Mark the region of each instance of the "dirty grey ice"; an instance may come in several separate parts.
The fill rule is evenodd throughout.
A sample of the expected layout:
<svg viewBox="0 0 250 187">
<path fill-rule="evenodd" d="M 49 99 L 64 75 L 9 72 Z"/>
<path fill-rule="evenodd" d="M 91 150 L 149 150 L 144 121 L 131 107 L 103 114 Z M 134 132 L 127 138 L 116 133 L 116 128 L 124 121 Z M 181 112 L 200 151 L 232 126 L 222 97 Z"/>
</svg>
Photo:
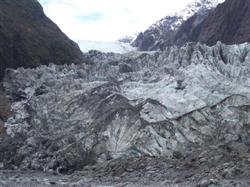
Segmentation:
<svg viewBox="0 0 250 187">
<path fill-rule="evenodd" d="M 90 51 L 83 56 L 90 63 L 78 65 L 58 65 L 42 66 L 35 69 L 28 69 L 20 68 L 16 70 L 10 69 L 6 71 L 4 86 L 8 96 L 13 102 L 12 106 L 13 114 L 6 123 L 7 133 L 20 144 L 17 153 L 11 158 L 6 158 L 3 164 L 4 168 L 30 169 L 61 173 L 71 170 L 80 169 L 92 164 L 102 164 L 116 159 L 121 160 L 142 157 L 163 157 L 167 159 L 175 157 L 186 157 L 198 150 L 206 149 L 210 147 L 221 148 L 244 155 L 249 153 L 250 139 L 250 44 L 233 45 L 228 46 L 218 42 L 215 46 L 209 47 L 203 44 L 188 43 L 182 47 L 172 46 L 161 52 L 133 52 L 125 54 L 103 53 L 96 51 Z"/>
</svg>

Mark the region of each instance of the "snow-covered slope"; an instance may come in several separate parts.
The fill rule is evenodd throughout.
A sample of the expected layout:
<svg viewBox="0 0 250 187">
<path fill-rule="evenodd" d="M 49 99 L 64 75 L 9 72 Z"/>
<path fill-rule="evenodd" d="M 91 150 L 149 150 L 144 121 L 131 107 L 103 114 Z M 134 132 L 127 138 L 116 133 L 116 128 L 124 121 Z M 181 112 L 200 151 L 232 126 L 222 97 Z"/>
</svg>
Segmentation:
<svg viewBox="0 0 250 187">
<path fill-rule="evenodd" d="M 122 42 L 116 41 L 112 42 L 111 40 L 110 42 L 104 41 L 96 41 L 80 40 L 82 41 L 78 41 L 80 48 L 83 52 L 87 52 L 91 50 L 96 50 L 107 53 L 108 52 L 121 53 L 126 53 L 131 51 L 135 51 L 136 49 L 136 48 L 131 46 L 130 44 Z"/>
<path fill-rule="evenodd" d="M 186 8 L 175 13 L 168 15 L 154 24 L 145 31 L 144 32 L 139 34 L 133 43 L 133 47 L 134 46 L 138 47 L 141 50 L 154 50 L 163 49 L 165 48 L 167 44 L 171 44 L 173 43 L 173 39 L 176 33 L 176 32 L 185 21 L 189 18 L 195 14 L 198 14 L 199 18 L 199 22 L 200 22 L 207 16 L 209 12 L 213 9 L 220 3 L 224 2 L 226 0 L 194 0 L 192 3 L 188 4 Z"/>
<path fill-rule="evenodd" d="M 181 24 L 196 13 L 202 13 L 202 11 L 204 11 L 209 10 L 214 8 L 220 3 L 224 2 L 226 0 L 195 0 L 195 1 L 189 4 L 183 9 L 175 13 L 171 14 L 152 25 L 149 29 L 152 28 L 157 27 L 155 28 L 164 27 L 166 26 L 166 22 L 169 17 L 176 17 L 179 19 L 177 19 L 171 24 L 169 26 L 171 30 L 175 30 L 178 29 Z"/>
</svg>

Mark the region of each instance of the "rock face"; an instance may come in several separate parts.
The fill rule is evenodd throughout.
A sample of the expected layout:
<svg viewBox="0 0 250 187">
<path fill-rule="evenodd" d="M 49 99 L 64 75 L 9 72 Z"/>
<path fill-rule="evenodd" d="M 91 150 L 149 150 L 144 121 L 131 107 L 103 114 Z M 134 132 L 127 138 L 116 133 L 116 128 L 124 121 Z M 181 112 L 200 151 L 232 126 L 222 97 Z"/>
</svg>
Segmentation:
<svg viewBox="0 0 250 187">
<path fill-rule="evenodd" d="M 77 62 L 82 61 L 81 52 L 78 46 L 72 41 L 50 20 L 46 17 L 40 4 L 35 0 L 1 0 L 0 3 L 0 81 L 3 77 L 4 71 L 6 68 L 29 67 L 35 67 L 42 64 L 48 64 L 52 62 L 56 64 L 60 64 Z"/>
<path fill-rule="evenodd" d="M 143 51 L 162 50 L 171 45 L 177 43 L 176 38 L 176 34 L 181 29 L 182 35 L 190 33 L 191 28 L 190 23 L 191 21 L 193 26 L 196 26 L 201 23 L 216 6 L 225 0 L 196 0 L 190 4 L 183 10 L 174 14 L 170 15 L 166 17 L 154 24 L 148 29 L 142 33 L 140 33 L 133 43 L 132 45 Z M 191 17 L 193 17 L 192 20 L 186 21 Z M 182 26 L 184 22 L 185 26 Z"/>
<path fill-rule="evenodd" d="M 228 46 L 218 43 L 212 47 L 201 44 L 189 43 L 182 47 L 169 47 L 164 52 L 134 53 L 123 55 L 109 53 L 105 54 L 95 51 L 85 54 L 85 58 L 93 63 L 77 65 L 58 65 L 42 66 L 35 69 L 20 69 L 7 71 L 4 81 L 4 86 L 8 96 L 13 102 L 12 109 L 14 114 L 6 123 L 7 133 L 17 141 L 21 143 L 12 159 L 12 164 L 22 168 L 65 171 L 78 168 L 92 163 L 101 162 L 117 158 L 128 158 L 146 156 L 162 156 L 169 157 L 187 154 L 191 151 L 200 147 L 215 146 L 246 154 L 249 150 L 250 117 L 250 75 L 250 44 Z"/>
<path fill-rule="evenodd" d="M 14 139 L 7 135 L 5 126 L 4 125 L 4 121 L 6 121 L 11 115 L 11 105 L 10 103 L 3 92 L 0 91 L 0 169 L 4 169 L 1 167 L 3 163 L 4 162 L 6 166 L 11 166 L 12 159 L 9 158 L 18 158 L 14 156 L 16 156 L 17 146 L 18 145 L 16 141 Z"/>
<path fill-rule="evenodd" d="M 11 108 L 10 103 L 3 92 L 0 91 L 0 134 L 3 134 L 5 131 L 4 125 L 4 121 L 6 121 L 11 114 Z"/>
<path fill-rule="evenodd" d="M 6 97 L 6 96 L 1 90 L 0 93 L 0 119 L 4 121 L 5 120 L 10 116 L 10 103 Z"/>
<path fill-rule="evenodd" d="M 143 33 L 139 34 L 133 45 L 138 47 L 141 50 L 151 51 L 154 50 L 164 50 L 168 46 L 175 44 L 181 46 L 188 42 L 201 42 L 211 46 L 215 44 L 218 40 L 226 44 L 238 44 L 250 41 L 250 22 L 249 18 L 250 14 L 250 0 L 228 0 L 222 3 L 224 1 L 216 1 L 206 0 L 208 1 L 200 2 L 198 1 L 192 6 L 196 8 L 187 7 L 190 13 L 183 17 L 182 14 L 173 16 L 168 16 L 151 27 Z M 221 3 L 215 9 L 213 8 L 219 3 Z"/>
<path fill-rule="evenodd" d="M 246 42 L 250 42 L 250 19 L 249 21 L 250 13 L 250 0 L 228 0 L 224 3 L 219 5 L 201 24 L 197 25 L 187 37 L 187 41 L 198 41 L 203 42 L 209 45 L 214 45 L 218 41 L 228 44 L 237 44 Z"/>
</svg>

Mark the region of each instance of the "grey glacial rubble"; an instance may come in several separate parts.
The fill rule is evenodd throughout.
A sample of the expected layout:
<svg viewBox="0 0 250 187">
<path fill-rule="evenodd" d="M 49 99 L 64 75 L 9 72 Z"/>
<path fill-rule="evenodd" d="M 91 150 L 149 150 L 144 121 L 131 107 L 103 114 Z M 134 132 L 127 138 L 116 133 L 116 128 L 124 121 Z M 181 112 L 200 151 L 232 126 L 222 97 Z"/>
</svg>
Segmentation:
<svg viewBox="0 0 250 187">
<path fill-rule="evenodd" d="M 94 51 L 84 54 L 89 63 L 80 65 L 58 65 L 42 66 L 35 69 L 27 69 L 7 70 L 4 82 L 4 86 L 7 94 L 13 102 L 12 109 L 14 114 L 5 124 L 8 134 L 16 140 L 20 145 L 15 156 L 10 158 L 12 162 L 4 163 L 7 168 L 9 163 L 22 169 L 35 169 L 47 171 L 53 170 L 59 172 L 78 169 L 91 164 L 117 159 L 127 159 L 136 157 L 155 156 L 170 158 L 180 155 L 187 155 L 191 152 L 200 148 L 213 146 L 245 154 L 249 153 L 250 137 L 250 44 L 233 45 L 228 46 L 218 42 L 215 46 L 211 47 L 201 44 L 189 43 L 182 47 L 170 47 L 162 52 L 133 52 L 124 55 Z"/>
</svg>

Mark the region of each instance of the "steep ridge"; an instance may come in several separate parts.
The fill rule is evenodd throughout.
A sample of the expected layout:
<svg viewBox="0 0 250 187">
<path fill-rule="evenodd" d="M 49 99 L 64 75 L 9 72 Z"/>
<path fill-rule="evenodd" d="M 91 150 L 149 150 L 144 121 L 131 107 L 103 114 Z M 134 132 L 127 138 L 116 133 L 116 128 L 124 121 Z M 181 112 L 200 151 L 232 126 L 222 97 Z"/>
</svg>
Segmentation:
<svg viewBox="0 0 250 187">
<path fill-rule="evenodd" d="M 81 52 L 78 46 L 65 35 L 51 20 L 46 17 L 40 4 L 35 0 L 1 0 L 0 3 L 0 81 L 3 77 L 4 71 L 6 68 L 29 67 L 35 67 L 42 64 L 50 64 L 48 63 L 62 64 L 67 63 L 67 64 L 80 62 L 82 59 Z"/>
<path fill-rule="evenodd" d="M 176 34 L 180 27 L 182 26 L 182 32 L 186 33 L 183 27 L 182 24 L 186 22 L 190 17 L 195 16 L 194 26 L 200 24 L 208 15 L 218 4 L 225 0 L 196 0 L 189 4 L 185 9 L 171 15 L 167 16 L 154 24 L 144 32 L 140 33 L 132 44 L 133 46 L 138 47 L 138 49 L 143 51 L 162 50 L 167 46 L 171 45 L 175 43 Z"/>
<path fill-rule="evenodd" d="M 184 155 L 200 147 L 215 146 L 243 153 L 249 152 L 249 137 L 250 77 L 250 44 L 245 44 L 229 46 L 219 43 L 211 47 L 201 44 L 189 43 L 182 47 L 169 47 L 163 52 L 133 53 L 122 55 L 111 53 L 102 53 L 92 50 L 83 57 L 94 63 L 75 65 L 58 65 L 42 66 L 35 69 L 27 69 L 7 70 L 4 82 L 4 86 L 8 96 L 13 102 L 12 108 L 13 114 L 6 123 L 7 133 L 17 141 L 21 143 L 16 150 L 16 154 L 3 164 L 7 168 L 13 166 L 32 169 L 65 171 L 80 168 L 85 165 L 117 158 L 128 158 L 144 156 L 162 156 L 171 157 L 177 154 Z"/>
<path fill-rule="evenodd" d="M 205 43 L 209 45 L 214 45 L 218 40 L 226 44 L 238 44 L 246 42 L 250 42 L 250 22 L 249 18 L 250 14 L 250 0 L 228 0 L 224 3 L 219 5 L 203 22 L 199 24 L 188 28 L 192 28 L 191 32 L 188 34 L 182 30 L 185 28 L 181 28 L 179 32 L 176 37 L 176 41 L 180 38 L 185 38 L 184 42 L 180 42 L 178 43 L 182 43 L 189 41 L 199 41 Z"/>
</svg>

